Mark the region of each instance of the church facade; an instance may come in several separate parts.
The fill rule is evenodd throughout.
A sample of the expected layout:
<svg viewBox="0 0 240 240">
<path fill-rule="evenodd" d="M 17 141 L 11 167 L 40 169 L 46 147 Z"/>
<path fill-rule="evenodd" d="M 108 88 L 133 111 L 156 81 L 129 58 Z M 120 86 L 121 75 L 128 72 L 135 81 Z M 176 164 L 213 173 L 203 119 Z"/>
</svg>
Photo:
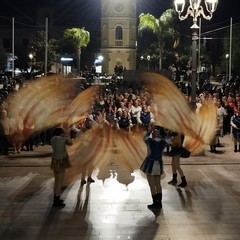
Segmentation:
<svg viewBox="0 0 240 240">
<path fill-rule="evenodd" d="M 136 70 L 136 31 L 137 27 L 136 10 L 136 0 L 101 0 L 101 53 L 104 58 L 102 65 L 102 72 L 114 74 L 114 69 L 118 68 L 122 69 L 131 70 Z"/>
</svg>

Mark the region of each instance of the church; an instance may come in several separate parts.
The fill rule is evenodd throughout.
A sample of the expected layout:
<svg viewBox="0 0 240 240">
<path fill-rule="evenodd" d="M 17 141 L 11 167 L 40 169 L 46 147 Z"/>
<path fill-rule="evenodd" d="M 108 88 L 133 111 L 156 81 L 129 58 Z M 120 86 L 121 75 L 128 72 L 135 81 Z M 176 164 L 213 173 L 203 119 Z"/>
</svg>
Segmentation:
<svg viewBox="0 0 240 240">
<path fill-rule="evenodd" d="M 116 69 L 136 70 L 136 39 L 137 35 L 136 31 L 137 27 L 136 8 L 136 0 L 101 0 L 101 53 L 104 59 L 102 63 L 102 72 L 113 74 Z"/>
</svg>

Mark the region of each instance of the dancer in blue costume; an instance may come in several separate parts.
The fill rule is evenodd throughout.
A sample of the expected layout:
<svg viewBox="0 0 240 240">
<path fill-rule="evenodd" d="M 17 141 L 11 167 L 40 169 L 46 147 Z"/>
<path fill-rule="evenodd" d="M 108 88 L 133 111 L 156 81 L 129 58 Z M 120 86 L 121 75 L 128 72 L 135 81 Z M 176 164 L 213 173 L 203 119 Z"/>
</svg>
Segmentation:
<svg viewBox="0 0 240 240">
<path fill-rule="evenodd" d="M 153 127 L 151 129 L 144 134 L 144 140 L 148 147 L 147 156 L 143 162 L 140 168 L 145 174 L 146 174 L 151 193 L 152 194 L 153 204 L 149 205 L 148 206 L 149 209 L 158 209 L 162 208 L 162 194 L 161 179 L 161 175 L 163 172 L 163 162 L 162 158 L 164 150 L 170 143 L 170 141 L 165 138 L 164 128 Z"/>
</svg>

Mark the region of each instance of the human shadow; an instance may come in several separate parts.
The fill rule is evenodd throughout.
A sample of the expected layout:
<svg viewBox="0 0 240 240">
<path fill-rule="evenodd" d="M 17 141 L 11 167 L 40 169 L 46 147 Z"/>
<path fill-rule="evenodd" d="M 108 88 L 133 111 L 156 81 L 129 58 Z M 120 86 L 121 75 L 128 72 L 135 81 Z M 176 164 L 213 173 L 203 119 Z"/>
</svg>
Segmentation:
<svg viewBox="0 0 240 240">
<path fill-rule="evenodd" d="M 90 211 L 88 211 L 88 207 L 90 196 L 90 184 L 92 183 L 88 183 L 84 185 L 80 185 L 77 195 L 77 201 L 72 215 L 67 224 L 69 224 L 76 229 L 76 233 L 74 233 L 75 237 L 80 237 L 80 239 L 84 237 L 84 239 L 89 239 L 91 235 L 92 228 L 92 224 L 89 219 L 89 215 Z"/>
<path fill-rule="evenodd" d="M 186 210 L 190 212 L 193 212 L 192 203 L 192 198 L 191 200 L 192 195 L 190 190 L 187 188 L 181 189 L 183 188 L 176 187 L 176 190 L 180 199 L 181 203 L 182 206 L 184 210 Z"/>
<path fill-rule="evenodd" d="M 16 185 L 16 189 L 13 193 L 8 196 L 4 195 L 1 195 L 1 200 L 3 200 L 5 196 L 6 199 L 7 197 L 8 203 L 7 207 L 3 210 L 3 211 L 1 215 L 4 216 L 8 216 L 8 218 L 1 217 L 1 221 L 0 223 L 2 223 L 8 219 L 12 219 L 17 217 L 22 211 L 26 203 L 30 201 L 34 196 L 41 188 L 39 185 L 39 182 L 37 182 L 36 177 L 39 174 L 33 173 L 29 173 L 28 175 L 24 176 L 21 180 L 19 179 L 12 179 L 9 181 L 18 181 L 14 184 Z"/>
<path fill-rule="evenodd" d="M 48 239 L 62 239 L 64 236 L 67 239 L 86 239 L 84 240 L 90 239 L 91 235 L 92 228 L 92 224 L 89 220 L 89 216 L 88 205 L 90 194 L 90 183 L 83 185 L 79 181 L 79 188 L 77 193 L 75 205 L 73 211 L 65 210 L 63 209 L 68 208 L 68 201 L 65 208 L 53 207 L 51 208 L 39 234 L 37 239 L 41 240 Z M 68 191 L 70 191 L 70 188 L 66 188 L 66 192 L 62 195 L 68 194 Z"/>
</svg>

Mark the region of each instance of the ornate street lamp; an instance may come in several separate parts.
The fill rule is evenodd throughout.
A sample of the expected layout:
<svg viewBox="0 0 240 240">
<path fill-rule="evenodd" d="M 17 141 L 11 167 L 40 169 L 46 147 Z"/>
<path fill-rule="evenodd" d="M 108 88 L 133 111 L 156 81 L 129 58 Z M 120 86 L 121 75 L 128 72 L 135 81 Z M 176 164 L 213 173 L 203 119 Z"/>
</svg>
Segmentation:
<svg viewBox="0 0 240 240">
<path fill-rule="evenodd" d="M 198 17 L 202 16 L 204 19 L 209 20 L 212 18 L 213 14 L 217 8 L 218 0 L 204 0 L 205 4 L 205 8 L 201 6 L 201 0 L 189 0 L 189 5 L 184 14 L 186 0 L 174 0 L 175 8 L 178 14 L 180 20 L 185 20 L 190 15 L 193 19 L 193 25 L 191 26 L 192 32 L 192 71 L 191 88 L 192 86 L 191 95 L 191 104 L 194 109 L 196 108 L 196 92 L 197 70 L 197 46 L 198 36 L 197 31 L 199 27 L 197 23 Z M 207 14 L 204 13 L 207 12 Z"/>
<path fill-rule="evenodd" d="M 230 80 L 228 76 L 228 64 L 229 54 L 227 54 L 225 55 L 226 61 L 226 74 L 225 78 L 226 82 L 229 80 Z"/>
</svg>

